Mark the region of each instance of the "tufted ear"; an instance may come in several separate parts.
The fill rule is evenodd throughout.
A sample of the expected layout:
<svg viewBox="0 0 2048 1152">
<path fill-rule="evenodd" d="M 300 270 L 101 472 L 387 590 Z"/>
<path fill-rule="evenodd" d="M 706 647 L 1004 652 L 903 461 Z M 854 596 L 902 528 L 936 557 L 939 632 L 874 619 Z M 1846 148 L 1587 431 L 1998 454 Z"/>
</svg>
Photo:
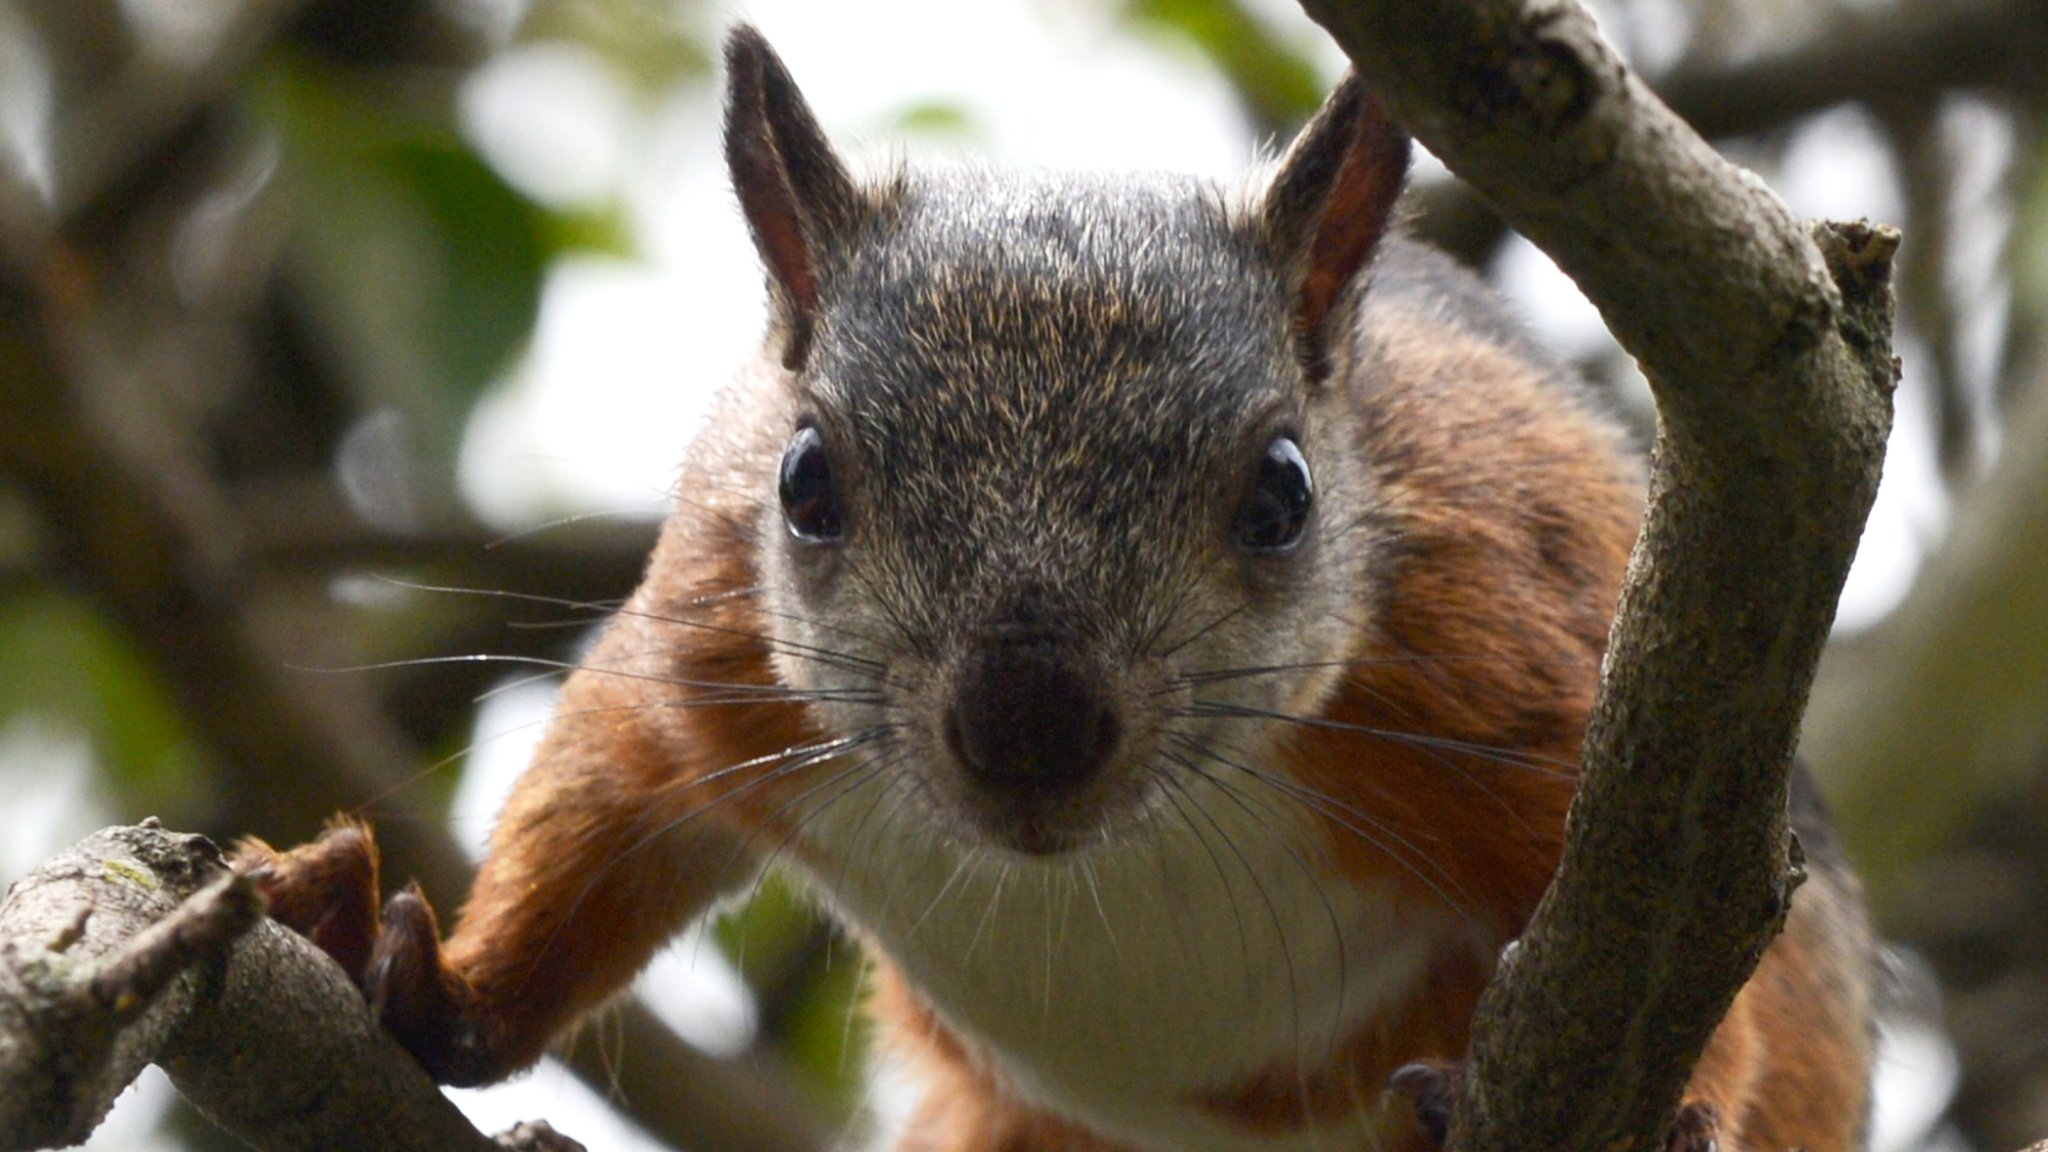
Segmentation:
<svg viewBox="0 0 2048 1152">
<path fill-rule="evenodd" d="M 782 61 L 756 29 L 743 23 L 732 30 L 724 46 L 728 75 L 724 144 L 730 178 L 767 273 L 773 307 L 786 333 L 782 362 L 792 370 L 803 362 L 808 350 L 820 294 L 819 277 L 822 252 L 857 224 L 861 196 L 847 169 L 831 146 Z"/>
<path fill-rule="evenodd" d="M 1366 266 L 1389 227 L 1392 209 L 1403 186 L 1410 153 L 1409 139 L 1355 74 L 1350 72 L 1288 149 L 1260 207 L 1265 233 L 1294 276 L 1294 326 L 1313 379 L 1326 375 L 1331 341 L 1340 334 L 1334 320 L 1343 318 L 1346 294 Z"/>
</svg>

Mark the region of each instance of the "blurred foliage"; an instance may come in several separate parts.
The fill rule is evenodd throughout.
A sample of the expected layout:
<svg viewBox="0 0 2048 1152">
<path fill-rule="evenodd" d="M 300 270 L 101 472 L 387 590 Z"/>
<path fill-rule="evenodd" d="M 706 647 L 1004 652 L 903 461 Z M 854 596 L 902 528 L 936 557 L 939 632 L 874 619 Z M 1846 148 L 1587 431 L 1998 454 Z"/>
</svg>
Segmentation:
<svg viewBox="0 0 2048 1152">
<path fill-rule="evenodd" d="M 1290 45 L 1245 5 L 1229 0 L 1127 0 L 1122 9 L 1126 20 L 1138 29 L 1180 36 L 1193 44 L 1229 79 L 1245 103 L 1247 113 L 1263 134 L 1280 136 L 1306 120 L 1321 103 L 1325 84 L 1305 51 Z"/>
<path fill-rule="evenodd" d="M 891 131 L 896 133 L 969 140 L 977 134 L 978 126 L 971 113 L 954 102 L 934 99 L 913 102 L 897 110 L 889 126 Z"/>
<path fill-rule="evenodd" d="M 60 592 L 43 591 L 0 598 L 0 713 L 0 726 L 12 717 L 31 716 L 55 721 L 87 738 L 111 792 L 121 797 L 126 812 L 159 814 L 168 821 L 191 816 L 209 774 L 205 755 L 155 669 L 143 661 L 130 643 L 82 600 Z"/>
<path fill-rule="evenodd" d="M 518 31 L 523 40 L 561 40 L 580 44 L 596 52 L 619 75 L 645 96 L 659 96 L 682 83 L 710 81 L 714 57 L 713 48 L 678 18 L 677 5 L 659 0 L 539 0 L 528 12 Z"/>
<path fill-rule="evenodd" d="M 544 208 L 518 192 L 481 158 L 448 120 L 373 95 L 358 78 L 313 60 L 284 58 L 256 76 L 251 103 L 279 133 L 283 154 L 279 193 L 294 203 L 291 264 L 313 299 L 306 312 L 336 357 L 351 366 L 368 407 L 387 405 L 411 416 L 429 459 L 452 460 L 477 397 L 501 374 L 532 330 L 548 265 L 567 250 L 631 251 L 624 218 L 615 210 L 579 215 Z"/>
<path fill-rule="evenodd" d="M 2038 122 L 2022 140 L 2020 153 L 2016 158 L 2012 183 L 2017 201 L 2013 235 L 2008 248 L 2014 295 L 2018 307 L 2038 324 L 2044 312 L 2048 312 L 2048 145 Z"/>
<path fill-rule="evenodd" d="M 865 1036 L 857 1008 L 864 965 L 859 948 L 830 925 L 816 902 L 797 890 L 789 877 L 773 871 L 763 878 L 746 902 L 720 915 L 711 928 L 714 941 L 753 987 L 770 990 L 773 1010 L 761 1022 L 784 1046 L 813 1101 L 838 1125 L 854 1117 L 865 1085 L 862 1055 Z"/>
</svg>

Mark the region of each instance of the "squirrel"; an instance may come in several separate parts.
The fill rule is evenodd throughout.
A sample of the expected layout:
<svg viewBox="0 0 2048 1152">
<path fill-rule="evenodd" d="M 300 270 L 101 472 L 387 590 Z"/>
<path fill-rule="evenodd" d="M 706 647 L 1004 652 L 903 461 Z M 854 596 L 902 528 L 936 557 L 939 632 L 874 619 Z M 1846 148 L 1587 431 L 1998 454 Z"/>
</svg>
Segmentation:
<svg viewBox="0 0 2048 1152">
<path fill-rule="evenodd" d="M 729 35 L 725 150 L 734 189 L 767 274 L 769 332 L 690 449 L 646 577 L 566 682 L 555 721 L 502 813 L 467 904 L 447 940 L 416 888 L 379 901 L 371 831 L 348 821 L 291 853 L 248 841 L 237 857 L 272 897 L 274 910 L 356 973 L 384 1022 L 440 1081 L 465 1085 L 505 1077 L 628 983 L 662 943 L 750 875 L 732 862 L 772 857 L 801 876 L 874 953 L 881 1045 L 916 1073 L 923 1093 L 900 1145 L 911 1150 L 1425 1149 L 1440 1141 L 1476 997 L 1552 877 L 1607 634 L 1644 498 L 1640 454 L 1595 393 L 1522 336 L 1475 277 L 1391 227 L 1408 164 L 1409 139 L 1353 75 L 1262 177 L 1236 192 L 1173 176 L 1022 174 L 981 169 L 853 175 L 766 40 L 744 25 Z M 1793 803 L 1811 875 L 1693 1075 L 1679 1131 L 1687 1147 L 1842 1152 L 1861 1147 L 1869 1097 L 1871 945 L 1856 887 L 1803 780 Z M 1423 1124 L 1387 1105 L 1389 1078 L 1418 1099 Z"/>
</svg>

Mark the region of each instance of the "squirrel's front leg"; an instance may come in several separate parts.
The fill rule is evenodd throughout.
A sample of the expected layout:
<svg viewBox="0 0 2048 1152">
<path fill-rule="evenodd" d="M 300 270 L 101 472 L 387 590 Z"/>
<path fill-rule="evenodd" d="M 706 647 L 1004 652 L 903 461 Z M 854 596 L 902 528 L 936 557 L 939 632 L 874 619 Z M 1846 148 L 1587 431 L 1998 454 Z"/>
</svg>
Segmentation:
<svg viewBox="0 0 2048 1152">
<path fill-rule="evenodd" d="M 633 669 L 651 649 L 632 623 L 620 620 L 568 682 L 548 735 L 499 817 L 490 848 L 453 934 L 443 943 L 434 912 L 415 886 L 394 894 L 378 916 L 377 856 L 370 829 L 357 821 L 338 820 L 316 841 L 282 854 L 253 839 L 237 848 L 236 865 L 259 880 L 277 919 L 317 942 L 356 978 L 384 1024 L 440 1082 L 466 1085 L 496 1080 L 536 1060 L 554 1035 L 625 986 L 660 946 L 722 891 L 751 875 L 743 839 L 728 830 L 714 798 L 695 786 L 705 771 L 673 747 L 672 711 L 689 705 L 668 697 L 666 680 Z"/>
</svg>

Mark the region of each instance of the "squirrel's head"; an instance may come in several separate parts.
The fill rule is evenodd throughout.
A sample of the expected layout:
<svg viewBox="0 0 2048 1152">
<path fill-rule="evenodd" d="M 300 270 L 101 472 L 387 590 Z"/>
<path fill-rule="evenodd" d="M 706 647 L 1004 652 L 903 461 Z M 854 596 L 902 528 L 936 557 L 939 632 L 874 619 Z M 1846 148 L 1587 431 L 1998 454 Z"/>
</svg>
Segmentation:
<svg viewBox="0 0 2048 1152">
<path fill-rule="evenodd" d="M 957 172 L 857 181 L 826 139 L 780 61 L 756 31 L 742 27 L 730 37 L 726 149 L 734 186 L 768 274 L 780 460 L 759 494 L 758 559 L 780 677 L 810 694 L 826 728 L 895 780 L 955 839 L 1036 856 L 1099 844 L 1177 800 L 1192 779 L 1255 771 L 1278 715 L 1314 712 L 1366 632 L 1374 497 L 1359 457 L 1355 396 L 1330 382 L 1354 363 L 1352 317 L 1408 162 L 1408 140 L 1355 79 L 1347 79 L 1259 188 L 1240 198 L 1190 179 Z"/>
</svg>

